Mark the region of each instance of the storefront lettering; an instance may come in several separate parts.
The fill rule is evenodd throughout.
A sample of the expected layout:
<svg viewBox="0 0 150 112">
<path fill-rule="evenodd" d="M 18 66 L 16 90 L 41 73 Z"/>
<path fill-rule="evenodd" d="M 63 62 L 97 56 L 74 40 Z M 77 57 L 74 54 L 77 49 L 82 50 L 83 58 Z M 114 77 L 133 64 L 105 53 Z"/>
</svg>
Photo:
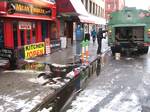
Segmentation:
<svg viewBox="0 0 150 112">
<path fill-rule="evenodd" d="M 39 8 L 33 8 L 32 11 L 33 14 L 45 14 L 47 12 L 43 9 Z"/>
<path fill-rule="evenodd" d="M 27 45 L 26 44 L 25 49 L 26 51 L 31 50 L 39 49 L 40 48 L 44 48 L 44 42 L 35 44 Z"/>
<path fill-rule="evenodd" d="M 25 54 L 25 59 L 27 59 L 32 58 L 38 56 L 46 54 L 45 53 L 45 46 L 44 42 L 39 42 L 41 43 L 32 44 L 24 46 Z"/>
<path fill-rule="evenodd" d="M 31 29 L 31 22 L 19 22 L 19 29 Z"/>
<path fill-rule="evenodd" d="M 30 7 L 26 5 L 16 3 L 15 7 L 16 5 L 16 11 L 23 12 L 31 12 L 31 7 Z"/>
<path fill-rule="evenodd" d="M 36 50 L 27 52 L 27 57 L 30 57 L 28 58 L 39 56 L 44 54 L 44 49 L 38 49 L 40 50 Z"/>
<path fill-rule="evenodd" d="M 43 8 L 36 6 L 35 6 L 31 4 L 28 4 L 17 2 L 12 3 L 14 4 L 16 12 L 19 13 L 31 14 L 38 15 L 44 15 L 51 16 L 52 12 L 53 11 L 49 8 Z"/>
</svg>

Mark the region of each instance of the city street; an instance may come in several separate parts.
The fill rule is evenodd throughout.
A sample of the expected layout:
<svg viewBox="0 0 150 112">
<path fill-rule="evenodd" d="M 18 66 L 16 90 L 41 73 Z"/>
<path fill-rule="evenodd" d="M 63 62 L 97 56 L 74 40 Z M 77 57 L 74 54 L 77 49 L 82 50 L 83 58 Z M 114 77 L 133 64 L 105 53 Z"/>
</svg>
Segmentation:
<svg viewBox="0 0 150 112">
<path fill-rule="evenodd" d="M 68 0 L 1 0 L 0 5 L 0 112 L 150 112 L 150 0 Z"/>
<path fill-rule="evenodd" d="M 55 72 L 52 76 L 52 74 L 50 74 L 51 76 L 44 79 L 38 75 L 41 73 L 48 73 L 52 72 L 49 67 L 44 65 L 47 63 L 55 65 L 64 66 L 68 64 L 69 63 L 74 63 L 75 50 L 75 46 L 72 46 L 65 49 L 60 50 L 52 54 L 39 57 L 33 59 L 25 60 L 25 64 L 23 65 L 19 68 L 15 70 L 1 70 L 0 73 L 0 89 L 1 87 L 0 97 L 1 101 L 0 102 L 0 112 L 12 112 L 21 111 L 26 112 L 30 111 L 35 108 L 39 107 L 41 107 L 36 105 L 41 105 L 45 103 L 47 101 L 46 99 L 50 100 L 48 104 L 54 99 L 59 90 L 60 91 L 64 92 L 70 90 L 76 88 L 73 86 L 72 88 L 73 81 L 67 80 L 66 82 L 66 79 L 60 81 L 56 80 L 61 78 L 55 75 L 57 75 Z M 89 50 L 89 63 L 96 59 L 97 55 L 96 56 L 97 44 L 93 45 L 92 41 L 90 41 Z M 107 45 L 107 39 L 103 40 L 103 44 L 102 51 L 105 52 L 110 49 Z M 70 96 L 65 94 L 67 93 L 61 93 L 67 95 L 65 96 L 62 95 L 61 103 L 65 97 L 69 97 Z M 44 83 L 48 81 L 49 85 L 48 87 L 46 83 Z M 56 108 L 61 107 L 58 104 Z M 63 74 L 59 74 L 59 75 L 63 77 Z M 67 84 L 70 82 L 72 84 Z"/>
<path fill-rule="evenodd" d="M 116 60 L 109 55 L 111 54 L 107 54 L 110 56 L 109 59 L 109 63 L 105 64 L 105 66 L 102 70 L 99 76 L 89 83 L 89 84 L 86 89 L 81 92 L 80 93 L 72 102 L 71 105 L 67 111 L 68 112 L 120 112 L 150 112 L 150 81 L 149 83 L 150 77 L 150 69 L 149 71 L 150 63 L 150 54 L 146 55 L 131 57 L 121 57 L 121 60 Z"/>
</svg>

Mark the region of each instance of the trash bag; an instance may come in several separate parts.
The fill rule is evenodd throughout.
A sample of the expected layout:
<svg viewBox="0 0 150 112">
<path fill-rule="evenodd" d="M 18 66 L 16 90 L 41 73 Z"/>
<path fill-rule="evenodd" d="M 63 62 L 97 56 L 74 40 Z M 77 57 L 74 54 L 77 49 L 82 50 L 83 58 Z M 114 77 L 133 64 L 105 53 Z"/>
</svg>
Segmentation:
<svg viewBox="0 0 150 112">
<path fill-rule="evenodd" d="M 53 64 L 49 64 L 50 69 L 54 77 L 65 77 L 67 73 L 71 72 L 76 66 L 74 65 L 67 65 Z"/>
</svg>

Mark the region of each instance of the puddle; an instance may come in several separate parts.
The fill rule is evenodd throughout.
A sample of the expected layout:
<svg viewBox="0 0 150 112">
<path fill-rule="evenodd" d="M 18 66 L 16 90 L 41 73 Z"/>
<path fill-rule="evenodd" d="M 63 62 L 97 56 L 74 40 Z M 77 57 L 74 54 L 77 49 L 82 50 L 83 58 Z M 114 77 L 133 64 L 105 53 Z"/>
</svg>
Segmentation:
<svg viewBox="0 0 150 112">
<path fill-rule="evenodd" d="M 31 70 L 44 71 L 45 70 L 45 66 L 47 65 L 41 63 L 33 62 L 29 62 L 25 64 L 19 69 L 27 70 Z"/>
</svg>

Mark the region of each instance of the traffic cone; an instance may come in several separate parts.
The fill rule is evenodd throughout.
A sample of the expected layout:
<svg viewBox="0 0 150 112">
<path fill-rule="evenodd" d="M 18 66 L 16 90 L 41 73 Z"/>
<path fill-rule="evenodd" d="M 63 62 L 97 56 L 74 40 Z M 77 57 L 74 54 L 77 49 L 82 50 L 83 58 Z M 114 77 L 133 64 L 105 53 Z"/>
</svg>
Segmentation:
<svg viewBox="0 0 150 112">
<path fill-rule="evenodd" d="M 84 39 L 81 43 L 82 47 L 81 55 L 81 59 L 82 63 L 84 63 L 85 51 L 85 42 Z"/>
</svg>

